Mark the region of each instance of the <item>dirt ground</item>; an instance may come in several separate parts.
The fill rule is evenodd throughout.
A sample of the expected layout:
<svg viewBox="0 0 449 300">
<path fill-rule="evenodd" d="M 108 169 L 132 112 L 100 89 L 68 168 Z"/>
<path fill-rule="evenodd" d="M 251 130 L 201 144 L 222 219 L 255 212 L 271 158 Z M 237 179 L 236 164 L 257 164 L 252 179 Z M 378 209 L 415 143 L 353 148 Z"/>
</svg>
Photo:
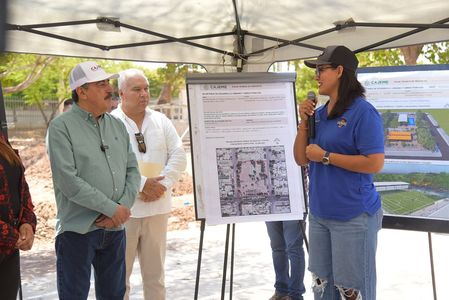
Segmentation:
<svg viewBox="0 0 449 300">
<path fill-rule="evenodd" d="M 36 214 L 38 220 L 35 237 L 35 244 L 42 244 L 53 243 L 55 230 L 56 207 L 50 166 L 48 157 L 46 153 L 46 149 L 43 131 L 18 131 L 9 133 L 9 139 L 14 148 L 18 149 L 22 160 L 26 169 L 25 174 L 30 190 Z M 179 181 L 173 188 L 173 200 L 175 204 L 173 207 L 172 214 L 169 220 L 169 230 L 178 230 L 187 229 L 189 223 L 194 221 L 195 217 L 192 201 L 188 201 L 188 203 L 180 203 L 185 196 L 192 194 L 192 177 L 185 171 Z"/>
</svg>

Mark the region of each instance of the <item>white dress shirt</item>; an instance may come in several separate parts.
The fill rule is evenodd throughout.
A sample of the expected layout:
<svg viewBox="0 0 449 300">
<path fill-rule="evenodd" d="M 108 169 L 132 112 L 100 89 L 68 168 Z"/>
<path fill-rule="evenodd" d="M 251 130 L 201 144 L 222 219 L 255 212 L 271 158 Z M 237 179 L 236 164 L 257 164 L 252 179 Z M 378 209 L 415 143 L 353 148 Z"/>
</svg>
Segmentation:
<svg viewBox="0 0 449 300">
<path fill-rule="evenodd" d="M 142 125 L 141 132 L 143 134 L 146 146 L 146 153 L 139 152 L 135 133 L 139 133 L 139 129 L 135 122 L 124 113 L 120 104 L 118 108 L 112 111 L 111 114 L 121 120 L 125 125 L 129 135 L 132 147 L 138 161 L 159 164 L 164 166 L 160 174 L 166 177 L 159 182 L 164 185 L 167 190 L 158 200 L 150 202 L 143 202 L 138 195 L 131 211 L 131 217 L 140 218 L 161 214 L 169 213 L 171 210 L 171 191 L 173 186 L 177 181 L 184 170 L 186 166 L 186 154 L 183 148 L 181 139 L 171 121 L 162 113 L 146 108 L 145 115 Z M 145 185 L 147 177 L 141 175 L 140 193 Z"/>
</svg>

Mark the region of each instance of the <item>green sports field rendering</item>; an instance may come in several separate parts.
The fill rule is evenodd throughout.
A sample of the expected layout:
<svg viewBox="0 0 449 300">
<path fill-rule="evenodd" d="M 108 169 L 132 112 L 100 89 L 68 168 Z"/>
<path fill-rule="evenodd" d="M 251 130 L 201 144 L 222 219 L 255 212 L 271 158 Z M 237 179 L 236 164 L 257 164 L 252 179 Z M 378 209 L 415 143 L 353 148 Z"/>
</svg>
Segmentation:
<svg viewBox="0 0 449 300">
<path fill-rule="evenodd" d="M 380 192 L 382 199 L 382 205 L 384 210 L 388 213 L 392 214 L 407 215 L 426 207 L 433 204 L 436 201 L 441 197 L 436 197 L 426 194 L 422 192 L 411 190 L 402 190 L 400 191 L 394 191 Z"/>
</svg>

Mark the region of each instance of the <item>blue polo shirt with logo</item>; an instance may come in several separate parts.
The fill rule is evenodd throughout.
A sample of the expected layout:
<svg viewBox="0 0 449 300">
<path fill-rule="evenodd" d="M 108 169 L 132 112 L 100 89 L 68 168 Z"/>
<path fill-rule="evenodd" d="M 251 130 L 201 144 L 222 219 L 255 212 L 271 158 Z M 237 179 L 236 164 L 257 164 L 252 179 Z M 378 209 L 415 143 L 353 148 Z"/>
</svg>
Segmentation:
<svg viewBox="0 0 449 300">
<path fill-rule="evenodd" d="M 310 210 L 313 215 L 321 218 L 347 221 L 365 212 L 372 215 L 381 207 L 381 200 L 373 184 L 373 175 L 349 171 L 332 165 L 325 165 L 320 162 L 310 162 Z M 316 136 L 310 143 L 317 144 L 325 150 L 330 152 L 349 155 L 366 155 L 378 153 L 384 153 L 384 138 L 382 118 L 376 109 L 361 96 L 355 100 L 342 116 L 328 120 L 327 105 L 319 107 L 316 111 Z"/>
</svg>

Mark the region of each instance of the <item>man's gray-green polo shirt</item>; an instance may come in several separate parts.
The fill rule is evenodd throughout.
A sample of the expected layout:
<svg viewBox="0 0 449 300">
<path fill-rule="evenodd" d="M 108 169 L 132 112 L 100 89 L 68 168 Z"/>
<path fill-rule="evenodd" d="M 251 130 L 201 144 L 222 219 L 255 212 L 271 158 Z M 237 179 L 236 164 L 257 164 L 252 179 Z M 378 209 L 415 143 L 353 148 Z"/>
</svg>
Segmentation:
<svg viewBox="0 0 449 300">
<path fill-rule="evenodd" d="M 48 131 L 48 149 L 51 165 L 57 208 L 56 235 L 66 231 L 71 231 L 83 234 L 98 229 L 94 221 L 102 214 L 112 218 L 118 204 L 131 208 L 136 197 L 140 183 L 140 176 L 136 159 L 129 142 L 129 136 L 122 122 L 105 113 L 97 122 L 93 115 L 81 109 L 78 105 L 74 104 L 71 110 L 62 114 L 51 122 Z"/>
</svg>

